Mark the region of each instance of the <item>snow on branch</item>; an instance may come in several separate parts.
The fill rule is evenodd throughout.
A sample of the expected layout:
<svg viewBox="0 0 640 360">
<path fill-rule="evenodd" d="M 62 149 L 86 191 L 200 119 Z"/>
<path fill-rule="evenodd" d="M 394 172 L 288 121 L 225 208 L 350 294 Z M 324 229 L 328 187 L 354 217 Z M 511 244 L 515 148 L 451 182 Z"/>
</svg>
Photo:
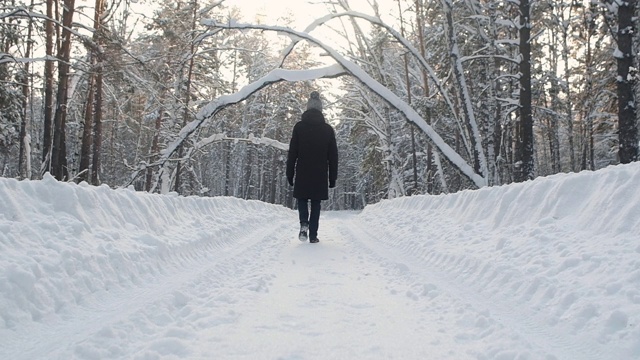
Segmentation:
<svg viewBox="0 0 640 360">
<path fill-rule="evenodd" d="M 30 63 L 50 61 L 62 61 L 54 56 L 47 56 L 35 58 L 16 58 L 9 54 L 5 53 L 0 53 L 0 64 L 9 63 Z"/>
<path fill-rule="evenodd" d="M 473 55 L 471 56 L 464 56 L 460 58 L 460 62 L 465 62 L 472 61 L 478 59 L 499 59 L 516 64 L 518 64 L 521 62 L 517 59 L 515 59 L 507 56 L 497 55 Z"/>
<path fill-rule="evenodd" d="M 323 49 L 339 64 L 339 68 L 344 69 L 368 88 L 386 101 L 405 116 L 407 120 L 417 125 L 428 137 L 431 141 L 444 155 L 454 165 L 478 187 L 487 186 L 487 180 L 479 174 L 453 149 L 449 146 L 429 124 L 409 105 L 387 88 L 374 79 L 356 64 L 348 60 L 334 49 L 309 34 L 291 29 L 286 27 L 255 24 L 227 23 L 220 23 L 213 20 L 203 20 L 202 24 L 210 27 L 243 30 L 247 29 L 270 31 L 289 34 L 297 38 L 303 39 Z M 215 101 L 204 109 L 194 122 L 183 129 L 180 136 L 187 136 L 197 128 L 198 121 L 204 121 L 200 115 L 212 116 L 216 108 Z M 230 96 L 235 97 L 258 86 L 262 87 L 269 85 L 267 81 L 259 81 L 249 85 L 236 94 Z M 286 71 L 282 69 L 276 69 L 271 72 Z M 292 81 L 301 79 L 293 79 Z"/>
<path fill-rule="evenodd" d="M 474 149 L 473 157 L 479 170 L 484 176 L 488 176 L 487 162 L 482 145 L 481 140 L 480 130 L 476 121 L 468 85 L 467 86 L 466 76 L 462 64 L 460 52 L 456 33 L 454 28 L 453 11 L 453 6 L 451 0 L 442 0 L 443 7 L 446 19 L 446 29 L 450 50 L 449 50 L 452 63 L 454 76 L 460 90 L 460 98 L 463 112 Z"/>
<path fill-rule="evenodd" d="M 29 11 L 23 7 L 17 7 L 19 8 L 14 8 L 14 10 L 13 11 L 0 13 L 0 20 L 2 20 L 6 18 L 15 17 L 29 17 Z"/>
<path fill-rule="evenodd" d="M 241 142 L 245 142 L 260 145 L 270 146 L 277 149 L 281 150 L 288 151 L 289 145 L 270 138 L 264 137 L 256 137 L 251 133 L 248 138 L 239 138 L 227 137 L 226 134 L 215 134 L 203 139 L 202 139 L 195 144 L 193 148 L 193 151 L 200 149 L 208 145 L 224 141 Z"/>
<path fill-rule="evenodd" d="M 160 159 L 153 163 L 149 164 L 141 164 L 132 175 L 130 181 L 127 185 L 131 185 L 142 172 L 149 167 L 163 166 L 192 133 L 199 129 L 204 123 L 226 107 L 241 102 L 259 90 L 271 84 L 283 81 L 304 81 L 322 78 L 333 78 L 347 74 L 345 71 L 338 63 L 330 66 L 306 70 L 297 70 L 275 69 L 256 81 L 247 85 L 236 93 L 221 96 L 205 105 L 196 115 L 196 119 L 192 121 L 181 129 L 177 137 L 167 148 L 162 151 Z M 188 150 L 186 158 L 196 150 L 210 143 L 224 140 L 224 135 L 217 134 L 202 140 L 192 148 Z M 271 139 L 250 137 L 246 140 L 282 149 L 286 148 L 288 151 L 288 145 L 280 143 Z"/>
<path fill-rule="evenodd" d="M 10 12 L 0 13 L 0 19 L 11 18 L 26 18 L 50 21 L 60 28 L 68 31 L 79 39 L 86 46 L 99 53 L 103 52 L 99 45 L 94 42 L 90 37 L 80 33 L 74 27 L 82 28 L 93 33 L 93 28 L 85 26 L 79 23 L 73 23 L 71 27 L 67 27 L 59 20 L 50 18 L 44 14 L 29 11 L 23 7 L 19 7 Z"/>
<path fill-rule="evenodd" d="M 341 13 L 329 14 L 317 19 L 305 28 L 304 33 L 308 34 L 315 29 L 331 20 L 346 16 L 354 18 L 359 18 L 381 27 L 387 31 L 400 43 L 406 48 L 409 52 L 427 72 L 427 74 L 451 111 L 453 117 L 459 122 L 457 118 L 457 112 L 447 92 L 444 88 L 436 74 L 418 50 L 405 38 L 398 32 L 379 18 L 355 11 L 347 11 Z M 283 50 L 278 67 L 282 66 L 284 62 L 295 46 L 301 39 L 297 36 L 298 40 L 293 41 L 288 47 Z"/>
<path fill-rule="evenodd" d="M 244 100 L 261 89 L 271 84 L 283 81 L 304 81 L 322 78 L 332 78 L 345 75 L 345 70 L 339 65 L 335 64 L 327 67 L 304 70 L 275 69 L 256 81 L 247 85 L 237 92 L 233 94 L 220 96 L 203 107 L 196 115 L 196 119 L 191 122 L 181 129 L 176 140 L 172 143 L 163 151 L 162 156 L 158 162 L 159 166 L 168 160 L 184 141 L 206 121 L 214 116 L 220 111 L 230 105 L 238 103 Z"/>
</svg>

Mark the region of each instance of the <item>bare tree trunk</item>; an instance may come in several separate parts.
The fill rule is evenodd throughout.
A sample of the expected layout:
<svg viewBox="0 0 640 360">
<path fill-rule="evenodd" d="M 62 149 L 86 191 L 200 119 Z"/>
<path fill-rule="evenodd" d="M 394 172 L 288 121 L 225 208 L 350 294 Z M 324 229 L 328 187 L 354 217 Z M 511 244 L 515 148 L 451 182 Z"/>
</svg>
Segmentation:
<svg viewBox="0 0 640 360">
<path fill-rule="evenodd" d="M 95 78 L 94 102 L 93 133 L 93 148 L 91 172 L 91 183 L 94 185 L 100 185 L 100 180 L 99 176 L 101 169 L 102 139 L 102 130 L 103 126 L 102 117 L 103 113 L 102 109 L 103 101 L 103 65 L 104 57 L 102 53 L 97 53 L 97 61 L 95 69 L 96 73 Z M 104 12 L 106 8 L 106 0 L 96 0 L 96 6 L 100 5 L 100 12 L 97 18 L 98 22 L 96 41 L 101 42 L 102 18 Z"/>
<path fill-rule="evenodd" d="M 560 121 L 561 107 L 559 103 L 560 85 L 555 75 L 550 79 L 550 87 L 549 91 L 551 104 L 552 113 L 550 115 L 549 125 L 547 130 L 549 139 L 551 167 L 553 173 L 557 173 L 562 171 L 562 165 L 560 155 L 559 125 Z M 555 48 L 551 51 L 552 67 L 554 74 L 558 73 L 558 57 Z"/>
<path fill-rule="evenodd" d="M 94 116 L 93 147 L 93 152 L 91 172 L 91 183 L 94 185 L 100 185 L 99 173 L 101 168 L 102 138 L 102 109 L 103 79 L 102 56 L 99 56 L 96 71 L 95 98 Z"/>
<path fill-rule="evenodd" d="M 191 42 L 189 56 L 190 58 L 187 72 L 186 87 L 184 97 L 183 128 L 188 123 L 189 115 L 189 109 L 191 82 L 193 72 L 195 49 L 195 33 L 197 22 L 197 16 L 198 2 L 193 0 L 193 14 L 191 31 L 192 33 L 189 38 Z M 182 161 L 179 161 L 176 168 L 175 187 L 176 192 L 180 193 L 181 179 L 181 171 Z M 183 148 L 181 145 L 177 153 L 179 153 L 178 157 L 182 159 Z"/>
<path fill-rule="evenodd" d="M 19 158 L 18 171 L 21 178 L 31 178 L 31 162 L 30 164 L 31 155 L 30 136 L 27 135 L 30 133 L 30 121 L 28 111 L 29 86 L 30 72 L 30 62 L 25 62 L 23 71 L 25 72 L 22 81 L 22 93 L 23 97 L 22 102 L 22 117 L 20 131 L 20 139 Z M 31 58 L 33 19 L 29 19 L 27 35 L 25 57 Z M 31 0 L 29 10 L 33 10 L 34 0 Z"/>
<path fill-rule="evenodd" d="M 530 14 L 530 5 L 529 0 L 520 0 L 519 5 L 520 17 L 519 22 L 520 48 L 520 63 L 519 67 L 520 73 L 520 117 L 517 130 L 517 140 L 515 181 L 521 182 L 529 179 L 533 179 L 534 175 L 533 140 L 533 128 L 531 82 L 531 54 L 530 33 L 531 29 Z"/>
<path fill-rule="evenodd" d="M 498 79 L 500 75 L 499 71 L 500 67 L 498 58 L 494 57 L 493 59 L 486 62 L 486 70 L 489 78 L 488 95 L 487 101 L 482 104 L 486 114 L 486 137 L 483 138 L 483 146 L 486 146 L 487 154 L 487 169 L 488 173 L 487 180 L 488 185 L 492 186 L 501 182 L 497 162 L 497 155 L 499 152 L 499 143 L 501 111 L 500 103 L 498 100 L 500 89 Z M 488 28 L 486 37 L 489 44 L 489 50 L 491 55 L 497 56 L 499 52 L 496 42 L 498 38 L 498 34 L 496 21 L 497 17 L 497 12 L 495 8 L 490 6 L 488 9 Z"/>
<path fill-rule="evenodd" d="M 444 10 L 447 23 L 447 36 L 449 43 L 450 54 L 452 61 L 452 68 L 454 76 L 457 82 L 462 110 L 464 114 L 467 133 L 471 146 L 471 154 L 474 165 L 474 169 L 477 174 L 481 174 L 486 180 L 487 172 L 486 160 L 482 146 L 481 138 L 472 105 L 466 78 L 462 68 L 460 50 L 455 31 L 453 19 L 453 5 L 451 0 L 442 0 Z"/>
<path fill-rule="evenodd" d="M 545 131 L 548 138 L 549 152 L 550 156 L 551 172 L 556 173 L 562 171 L 562 165 L 560 157 L 559 125 L 561 122 L 562 111 L 564 110 L 560 104 L 560 92 L 561 94 L 559 79 L 556 74 L 559 74 L 560 58 L 558 52 L 562 50 L 556 46 L 551 46 L 549 51 L 550 71 L 554 74 L 550 77 L 549 84 L 549 103 L 548 107 L 552 110 L 549 116 L 548 124 Z M 550 34 L 550 41 L 553 45 L 558 43 L 557 32 L 553 31 Z M 561 6 L 559 12 L 563 11 Z"/>
<path fill-rule="evenodd" d="M 68 85 L 70 66 L 71 34 L 70 29 L 72 25 L 73 16 L 75 9 L 75 0 L 64 0 L 63 20 L 62 41 L 59 53 L 59 79 L 57 95 L 57 103 L 54 120 L 54 138 L 52 150 L 51 165 L 53 176 L 62 182 L 68 178 L 68 173 L 66 151 L 66 125 L 68 94 Z"/>
<path fill-rule="evenodd" d="M 244 185 L 245 189 L 243 193 L 243 199 L 251 199 L 253 194 L 252 193 L 252 170 L 254 153 L 252 144 L 247 144 L 246 151 L 246 160 L 244 174 Z"/>
<path fill-rule="evenodd" d="M 257 199 L 261 201 L 266 201 L 266 191 L 265 168 L 267 160 L 264 152 L 269 150 L 265 149 L 259 153 L 258 156 L 259 171 L 258 176 L 258 182 L 257 186 L 258 190 Z"/>
<path fill-rule="evenodd" d="M 225 170 L 225 177 L 224 192 L 225 196 L 234 196 L 231 188 L 232 184 L 232 169 L 234 166 L 232 163 L 233 159 L 232 154 L 233 156 L 233 144 L 229 141 L 225 141 L 225 163 L 226 161 Z"/>
<path fill-rule="evenodd" d="M 591 46 L 591 40 L 594 35 L 595 37 L 595 32 L 596 23 L 595 19 L 598 11 L 597 4 L 592 2 L 590 5 L 590 13 L 592 17 L 589 23 L 589 36 L 588 40 L 589 58 L 589 66 L 588 70 L 591 77 L 593 73 L 591 70 L 593 69 L 593 60 Z M 589 150 L 589 155 L 591 170 L 595 170 L 595 156 L 594 139 L 594 135 L 593 118 L 590 112 L 589 117 L 587 122 L 588 126 Z M 593 85 L 593 81 L 590 81 L 589 85 L 592 87 Z M 597 99 L 594 99 L 594 105 Z M 595 104 L 594 107 L 595 110 Z"/>
<path fill-rule="evenodd" d="M 617 34 L 618 52 L 616 52 L 617 64 L 617 86 L 619 127 L 618 125 L 619 137 L 619 158 L 621 163 L 630 163 L 638 160 L 638 133 L 634 92 L 635 78 L 634 74 L 630 74 L 630 70 L 634 67 L 633 40 L 633 36 L 635 33 L 634 19 L 635 15 L 637 0 L 627 0 L 619 4 L 618 11 L 618 20 L 619 24 Z"/>
<path fill-rule="evenodd" d="M 45 90 L 44 109 L 44 126 L 42 163 L 42 173 L 51 171 L 52 130 L 53 102 L 53 59 L 54 34 L 53 21 L 49 20 L 46 20 L 46 53 L 47 59 L 44 65 Z M 47 0 L 46 8 L 47 14 L 47 19 L 53 19 L 53 4 L 54 0 Z"/>
<path fill-rule="evenodd" d="M 486 88 L 488 95 L 485 101 L 481 101 L 479 105 L 484 123 L 478 122 L 482 128 L 481 133 L 486 136 L 481 136 L 482 148 L 486 150 L 487 174 L 487 182 L 490 186 L 501 183 L 499 169 L 497 162 L 499 151 L 501 124 L 501 107 L 498 98 L 500 93 L 500 57 L 501 51 L 497 45 L 498 36 L 497 22 L 498 14 L 503 15 L 497 8 L 497 3 L 487 3 L 486 6 L 476 6 L 480 3 L 474 2 L 468 2 L 466 5 L 473 15 L 483 19 L 483 21 L 477 20 L 478 28 L 477 32 L 480 37 L 487 45 L 487 56 L 492 57 L 482 64 L 486 73 L 484 74 L 489 84 Z"/>
<path fill-rule="evenodd" d="M 273 149 L 272 151 L 271 166 L 271 174 L 269 194 L 269 203 L 274 204 L 276 200 L 277 180 L 276 178 L 278 162 L 278 157 L 277 150 Z"/>
<path fill-rule="evenodd" d="M 564 83 L 563 87 L 565 88 L 566 96 L 566 107 L 567 135 L 569 143 L 570 166 L 572 171 L 576 171 L 576 164 L 574 144 L 573 113 L 572 108 L 573 109 L 571 87 L 568 85 L 571 84 L 570 79 L 571 75 L 569 67 L 569 47 L 568 42 L 570 21 L 565 21 L 563 17 L 562 28 L 562 37 L 563 47 L 562 56 L 564 68 Z M 571 18 L 573 7 L 573 2 L 570 2 L 569 7 L 568 19 L 570 20 Z"/>
<path fill-rule="evenodd" d="M 159 141 L 160 131 L 162 123 L 164 109 L 160 105 L 155 121 L 155 129 L 149 154 L 149 163 L 152 163 L 159 152 Z M 153 176 L 153 167 L 148 166 L 146 170 L 145 191 L 149 192 L 152 188 Z M 162 104 L 163 101 L 161 96 L 159 103 Z"/>
<path fill-rule="evenodd" d="M 409 195 L 417 194 L 419 190 L 418 180 L 417 161 L 416 149 L 415 132 L 413 123 L 409 122 L 410 131 L 411 135 L 412 162 L 413 180 L 413 186 L 411 190 Z M 412 104 L 411 85 L 409 73 L 409 67 L 408 54 L 404 53 L 404 59 L 405 81 L 406 85 L 407 97 L 407 102 L 410 106 Z M 402 15 L 402 10 L 400 5 L 400 1 L 398 1 L 400 21 L 401 21 L 401 33 L 402 37 L 405 37 L 404 28 L 404 23 Z M 416 4 L 418 1 L 416 0 Z"/>
<path fill-rule="evenodd" d="M 94 185 L 98 183 L 97 177 L 93 177 L 93 171 L 89 177 L 89 169 L 91 164 L 93 139 L 94 123 L 101 122 L 102 112 L 101 113 L 102 87 L 101 74 L 102 70 L 101 66 L 102 56 L 92 51 L 90 62 L 91 66 L 88 83 L 88 94 L 85 109 L 79 172 L 78 181 L 90 179 Z M 93 25 L 94 29 L 93 39 L 95 43 L 100 43 L 100 35 L 102 28 L 102 14 L 106 5 L 104 0 L 95 0 L 94 21 Z M 99 85 L 97 79 L 100 76 Z M 100 94 L 95 94 L 99 90 Z"/>
<path fill-rule="evenodd" d="M 434 184 L 433 183 L 432 175 L 436 172 L 440 175 L 444 175 L 438 153 L 434 155 L 432 145 L 429 141 L 427 144 L 426 165 L 426 179 L 427 185 L 426 189 L 427 193 L 432 193 Z M 422 57 L 426 59 L 426 52 L 424 34 L 424 26 L 423 19 L 425 15 L 423 12 L 422 0 L 415 0 L 416 14 L 416 21 L 418 33 L 419 49 Z M 423 66 L 421 70 L 423 81 L 422 85 L 425 98 L 430 98 L 430 93 L 427 70 Z M 426 106 L 424 117 L 427 124 L 431 125 L 431 108 Z M 446 179 L 442 176 L 440 178 L 441 183 L 445 189 L 447 188 Z M 434 173 L 433 165 L 435 161 L 436 169 Z"/>
<path fill-rule="evenodd" d="M 85 105 L 83 130 L 82 137 L 80 155 L 79 173 L 77 177 L 77 182 L 85 181 L 91 177 L 88 175 L 91 157 L 91 152 L 93 125 L 92 117 L 93 115 L 94 89 L 94 78 L 93 69 L 91 69 L 88 80 L 88 92 Z"/>
<path fill-rule="evenodd" d="M 55 45 L 56 47 L 56 52 L 60 52 L 60 50 L 62 42 L 61 31 L 61 27 L 59 26 L 55 26 L 54 28 L 56 35 L 55 39 L 56 43 Z M 54 8 L 53 13 L 55 21 L 56 19 L 56 24 L 60 22 L 59 0 L 54 0 L 53 2 Z"/>
</svg>

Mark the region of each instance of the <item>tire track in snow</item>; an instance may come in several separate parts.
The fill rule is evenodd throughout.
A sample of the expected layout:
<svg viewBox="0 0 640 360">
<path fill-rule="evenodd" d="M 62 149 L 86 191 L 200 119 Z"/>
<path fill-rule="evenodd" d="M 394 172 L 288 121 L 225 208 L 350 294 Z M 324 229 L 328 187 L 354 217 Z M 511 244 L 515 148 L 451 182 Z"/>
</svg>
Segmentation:
<svg viewBox="0 0 640 360">
<path fill-rule="evenodd" d="M 595 341 L 572 335 L 562 327 L 550 327 L 537 320 L 535 312 L 519 303 L 503 296 L 497 297 L 483 292 L 472 284 L 461 283 L 456 277 L 435 267 L 448 262 L 452 268 L 460 268 L 462 259 L 449 258 L 445 255 L 440 256 L 436 255 L 428 256 L 428 260 L 435 259 L 435 263 L 423 262 L 423 258 L 387 245 L 383 239 L 392 236 L 378 228 L 368 227 L 355 216 L 342 223 L 336 224 L 342 233 L 348 234 L 361 248 L 379 261 L 383 267 L 393 269 L 403 277 L 412 279 L 416 284 L 434 285 L 440 292 L 450 294 L 462 304 L 468 304 L 468 310 L 480 315 L 479 319 L 484 319 L 502 324 L 504 335 L 515 334 L 531 348 L 545 354 L 546 359 L 572 360 L 577 359 L 587 360 L 591 359 L 595 360 L 619 358 L 614 354 L 598 345 Z M 517 349 L 525 348 L 519 345 Z"/>
<path fill-rule="evenodd" d="M 289 221 L 279 221 L 271 224 L 268 228 L 252 228 L 245 233 L 236 235 L 237 241 L 226 241 L 227 247 L 212 246 L 206 249 L 206 253 L 190 257 L 180 251 L 175 263 L 168 264 L 162 275 L 156 274 L 149 282 L 137 287 L 97 293 L 83 300 L 85 302 L 62 316 L 70 320 L 59 319 L 51 322 L 35 323 L 19 330 L 5 349 L 0 349 L 0 358 L 16 360 L 53 359 L 72 359 L 74 353 L 81 358 L 103 358 L 97 355 L 98 349 L 89 349 L 81 347 L 99 332 L 108 332 L 112 324 L 128 322 L 144 309 L 180 294 L 178 290 L 192 282 L 204 279 L 219 281 L 226 277 L 235 276 L 240 272 L 249 270 L 257 263 L 255 255 L 267 256 L 277 248 L 271 240 L 291 226 Z M 235 271 L 229 271 L 229 267 L 235 264 L 247 264 L 244 269 L 235 267 Z M 248 255 L 252 258 L 244 261 L 237 260 Z M 33 339 L 45 340 L 35 344 Z M 45 358 L 38 357 L 45 353 Z"/>
<path fill-rule="evenodd" d="M 491 298 L 435 267 L 446 263 L 458 269 L 464 260 L 437 256 L 423 263 L 422 255 L 412 254 L 389 245 L 382 240 L 390 234 L 366 226 L 353 213 L 324 213 L 321 225 L 321 243 L 317 245 L 294 241 L 296 231 L 293 219 L 275 222 L 264 228 L 255 228 L 240 235 L 225 248 L 207 249 L 207 254 L 200 257 L 181 256 L 181 261 L 146 285 L 111 293 L 106 298 L 93 300 L 69 313 L 72 320 L 55 323 L 51 327 L 41 324 L 24 330 L 21 342 L 14 352 L 0 358 L 15 359 L 37 359 L 38 355 L 47 354 L 47 359 L 102 358 L 137 358 L 168 357 L 210 359 L 227 357 L 254 358 L 257 353 L 273 358 L 313 358 L 330 357 L 384 358 L 415 358 L 419 352 L 423 358 L 454 359 L 473 358 L 588 359 L 617 358 L 597 351 L 597 344 L 578 344 L 575 339 L 542 326 L 527 309 L 519 309 L 509 299 Z M 119 334 L 132 336 L 137 341 L 118 339 Z M 32 338 L 48 340 L 33 345 Z M 145 330 L 138 328 L 149 323 L 154 326 Z M 515 344 L 511 353 L 504 345 Z M 529 353 L 519 352 L 526 348 L 532 349 Z"/>
<path fill-rule="evenodd" d="M 290 239 L 289 245 L 282 248 L 266 266 L 270 280 L 264 292 L 251 296 L 245 296 L 242 302 L 229 305 L 226 309 L 242 315 L 226 324 L 208 328 L 209 334 L 203 335 L 199 342 L 210 344 L 218 349 L 217 358 L 250 359 L 258 358 L 273 359 L 344 359 L 348 358 L 367 359 L 394 358 L 443 358 L 452 349 L 439 347 L 432 339 L 438 338 L 437 328 L 430 328 L 434 321 L 421 321 L 424 314 L 418 314 L 411 299 L 391 292 L 377 263 L 373 263 L 356 247 L 335 228 L 336 222 L 332 213 L 328 212 L 321 217 L 320 244 L 314 244 L 294 240 L 297 230 L 293 228 L 286 231 L 284 242 Z M 416 340 L 415 333 L 428 334 L 428 340 Z M 207 359 L 208 353 L 198 358 Z"/>
</svg>

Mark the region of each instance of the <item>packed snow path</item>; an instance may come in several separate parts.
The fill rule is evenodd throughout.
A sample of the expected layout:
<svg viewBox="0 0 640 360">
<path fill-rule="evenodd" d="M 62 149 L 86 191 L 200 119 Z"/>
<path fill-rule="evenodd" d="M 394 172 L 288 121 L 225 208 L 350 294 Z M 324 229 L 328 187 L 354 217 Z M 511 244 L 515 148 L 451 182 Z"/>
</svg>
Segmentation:
<svg viewBox="0 0 640 360">
<path fill-rule="evenodd" d="M 639 165 L 586 174 L 557 176 L 523 184 L 444 196 L 413 197 L 383 202 L 359 212 L 323 212 L 319 245 L 296 240 L 296 212 L 281 207 L 229 198 L 211 199 L 168 197 L 56 183 L 50 178 L 40 182 L 0 181 L 0 193 L 7 201 L 0 207 L 0 316 L 0 359 L 15 359 L 514 359 L 640 359 L 640 219 L 640 203 L 637 185 Z"/>
<path fill-rule="evenodd" d="M 534 314 L 508 298 L 496 299 L 442 271 L 448 261 L 434 254 L 430 264 L 420 263 L 394 248 L 379 245 L 388 234 L 370 232 L 352 213 L 327 213 L 322 220 L 324 238 L 320 244 L 302 243 L 294 239 L 293 221 L 281 220 L 266 228 L 247 232 L 233 247 L 205 249 L 205 253 L 186 256 L 179 266 L 167 268 L 150 282 L 128 290 L 89 298 L 58 322 L 23 329 L 21 336 L 13 346 L 18 352 L 8 354 L 10 359 L 133 358 L 167 357 L 208 359 L 239 358 L 291 359 L 332 358 L 402 358 L 463 359 L 475 355 L 491 358 L 605 359 L 604 349 L 584 339 L 564 333 L 549 331 L 546 325 L 537 321 Z"/>
</svg>

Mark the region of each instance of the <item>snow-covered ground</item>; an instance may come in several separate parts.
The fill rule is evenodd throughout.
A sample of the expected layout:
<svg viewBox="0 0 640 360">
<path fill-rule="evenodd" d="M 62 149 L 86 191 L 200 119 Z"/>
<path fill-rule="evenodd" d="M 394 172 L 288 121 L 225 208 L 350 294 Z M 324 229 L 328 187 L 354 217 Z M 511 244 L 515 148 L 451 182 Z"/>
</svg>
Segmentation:
<svg viewBox="0 0 640 360">
<path fill-rule="evenodd" d="M 640 359 L 640 162 L 594 172 L 546 177 L 530 182 L 442 196 L 416 196 L 381 202 L 360 212 L 325 212 L 321 218 L 320 244 L 300 243 L 296 238 L 296 212 L 283 207 L 231 198 L 188 198 L 61 183 L 48 177 L 41 181 L 0 180 L 0 359 L 501 359 L 608 359 Z"/>
</svg>

